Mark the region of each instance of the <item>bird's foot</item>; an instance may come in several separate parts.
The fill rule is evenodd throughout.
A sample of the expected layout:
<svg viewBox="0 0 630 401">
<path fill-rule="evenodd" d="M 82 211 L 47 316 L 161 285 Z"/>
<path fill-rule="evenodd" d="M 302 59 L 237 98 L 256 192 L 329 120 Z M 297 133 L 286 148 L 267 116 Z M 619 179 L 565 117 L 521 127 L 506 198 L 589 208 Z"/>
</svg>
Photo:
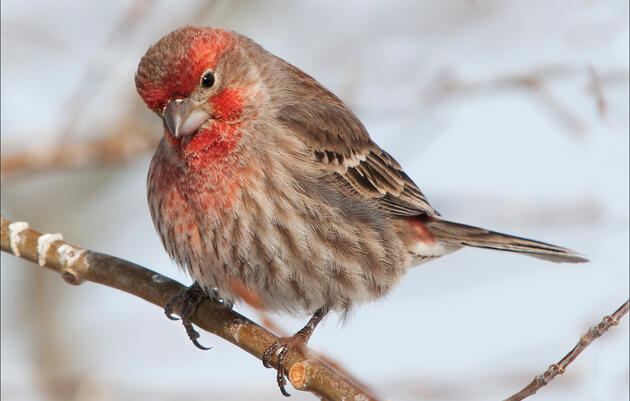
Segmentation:
<svg viewBox="0 0 630 401">
<path fill-rule="evenodd" d="M 232 303 L 224 300 L 218 297 L 218 290 L 213 290 L 212 296 L 208 295 L 196 281 L 191 286 L 175 295 L 166 305 L 164 311 L 167 317 L 172 320 L 179 320 L 172 314 L 175 312 L 177 305 L 182 305 L 179 314 L 182 320 L 183 325 L 189 338 L 197 348 L 204 350 L 211 349 L 202 345 L 197 341 L 200 336 L 198 331 L 192 325 L 191 319 L 198 305 L 206 298 L 223 306 L 230 309 L 232 308 Z"/>
<path fill-rule="evenodd" d="M 303 350 L 307 343 L 308 339 L 298 333 L 291 337 L 284 337 L 280 338 L 264 352 L 262 359 L 263 365 L 268 368 L 272 368 L 271 363 L 273 356 L 277 354 L 277 358 L 276 362 L 277 368 L 277 383 L 283 396 L 289 397 L 291 395 L 285 390 L 286 381 L 284 373 L 285 371 L 285 362 L 288 352 L 293 349 Z"/>
<path fill-rule="evenodd" d="M 262 357 L 263 365 L 268 368 L 272 367 L 270 362 L 273 355 L 278 354 L 276 362 L 277 370 L 277 383 L 283 395 L 287 397 L 291 395 L 285 390 L 286 380 L 284 375 L 285 367 L 285 362 L 287 355 L 291 349 L 296 349 L 303 351 L 314 330 L 319 323 L 328 312 L 329 306 L 323 306 L 317 310 L 307 324 L 300 330 L 292 336 L 279 338 L 276 342 L 265 351 Z"/>
</svg>

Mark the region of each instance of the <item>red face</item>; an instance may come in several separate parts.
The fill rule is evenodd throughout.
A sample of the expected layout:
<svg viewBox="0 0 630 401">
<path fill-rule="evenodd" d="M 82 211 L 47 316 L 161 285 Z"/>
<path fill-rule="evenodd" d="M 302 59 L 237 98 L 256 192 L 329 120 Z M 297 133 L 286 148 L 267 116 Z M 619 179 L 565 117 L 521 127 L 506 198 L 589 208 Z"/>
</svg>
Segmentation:
<svg viewBox="0 0 630 401">
<path fill-rule="evenodd" d="M 217 29 L 190 27 L 186 27 L 172 33 L 162 39 L 148 51 L 141 61 L 136 78 L 137 91 L 150 109 L 161 115 L 168 101 L 179 98 L 185 98 L 191 95 L 200 84 L 203 74 L 207 71 L 215 71 L 220 55 L 236 44 L 236 40 L 229 32 Z"/>
<path fill-rule="evenodd" d="M 136 86 L 138 92 L 149 108 L 162 117 L 165 123 L 166 138 L 173 148 L 191 163 L 191 167 L 197 168 L 226 156 L 239 143 L 245 99 L 248 94 L 244 84 L 239 81 L 243 77 L 234 76 L 233 70 L 238 59 L 234 55 L 238 40 L 233 34 L 219 29 L 186 27 L 175 31 L 163 38 L 151 48 L 141 60 L 136 77 Z"/>
</svg>

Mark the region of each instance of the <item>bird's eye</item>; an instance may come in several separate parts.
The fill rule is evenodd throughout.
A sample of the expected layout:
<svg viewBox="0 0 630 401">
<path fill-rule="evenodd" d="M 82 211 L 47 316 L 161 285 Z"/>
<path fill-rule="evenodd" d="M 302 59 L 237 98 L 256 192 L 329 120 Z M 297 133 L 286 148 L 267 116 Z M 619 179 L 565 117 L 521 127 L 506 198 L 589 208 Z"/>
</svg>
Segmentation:
<svg viewBox="0 0 630 401">
<path fill-rule="evenodd" d="M 201 85 L 205 88 L 210 88 L 213 86 L 215 82 L 215 78 L 212 72 L 206 72 L 208 73 L 204 74 L 201 80 Z"/>
</svg>

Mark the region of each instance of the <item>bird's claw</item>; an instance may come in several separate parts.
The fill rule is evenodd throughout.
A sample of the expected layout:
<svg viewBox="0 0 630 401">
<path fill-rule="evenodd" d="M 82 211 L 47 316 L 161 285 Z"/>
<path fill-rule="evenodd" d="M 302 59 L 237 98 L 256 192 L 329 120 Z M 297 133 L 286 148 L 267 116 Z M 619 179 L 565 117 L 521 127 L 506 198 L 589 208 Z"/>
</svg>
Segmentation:
<svg viewBox="0 0 630 401">
<path fill-rule="evenodd" d="M 277 358 L 276 362 L 277 368 L 277 373 L 276 377 L 278 386 L 281 392 L 284 396 L 288 397 L 291 395 L 285 390 L 286 380 L 284 373 L 285 371 L 285 361 L 289 351 L 293 348 L 304 345 L 304 341 L 300 337 L 292 336 L 294 337 L 282 338 L 278 340 L 265 351 L 262 357 L 263 366 L 267 368 L 272 368 L 271 361 L 272 357 L 277 353 Z"/>
<path fill-rule="evenodd" d="M 286 380 L 284 375 L 285 369 L 285 361 L 290 349 L 297 348 L 301 351 L 305 351 L 305 348 L 315 328 L 318 324 L 329 311 L 329 307 L 325 306 L 316 310 L 313 316 L 303 328 L 290 337 L 283 337 L 274 342 L 263 354 L 262 359 L 263 365 L 268 368 L 271 368 L 271 359 L 277 352 L 276 366 L 277 364 L 277 383 L 281 392 L 284 396 L 288 397 L 291 395 L 285 390 Z"/>
<path fill-rule="evenodd" d="M 179 320 L 179 318 L 173 315 L 175 310 L 175 306 L 181 302 L 183 297 L 183 294 L 189 289 L 187 289 L 176 294 L 166 305 L 164 309 L 164 312 L 167 318 L 174 321 Z"/>
<path fill-rule="evenodd" d="M 263 366 L 266 368 L 272 368 L 271 364 L 270 364 L 272 356 L 282 347 L 284 346 L 284 343 L 280 340 L 278 340 L 268 348 L 267 348 L 262 357 Z"/>
<path fill-rule="evenodd" d="M 196 347 L 202 350 L 209 350 L 213 347 L 206 347 L 199 343 L 198 339 L 200 336 L 199 332 L 195 330 L 192 324 L 189 320 L 183 320 L 183 324 L 187 334 L 189 338 Z"/>
<path fill-rule="evenodd" d="M 206 347 L 197 342 L 200 335 L 198 331 L 192 325 L 191 318 L 199 304 L 203 301 L 204 298 L 208 298 L 226 308 L 232 308 L 232 303 L 224 300 L 218 297 L 218 290 L 214 289 L 211 297 L 207 294 L 196 281 L 191 286 L 175 295 L 165 306 L 164 312 L 167 317 L 172 320 L 180 320 L 174 315 L 177 305 L 182 305 L 179 313 L 183 325 L 189 338 L 197 348 L 204 350 L 208 350 L 212 347 Z"/>
</svg>

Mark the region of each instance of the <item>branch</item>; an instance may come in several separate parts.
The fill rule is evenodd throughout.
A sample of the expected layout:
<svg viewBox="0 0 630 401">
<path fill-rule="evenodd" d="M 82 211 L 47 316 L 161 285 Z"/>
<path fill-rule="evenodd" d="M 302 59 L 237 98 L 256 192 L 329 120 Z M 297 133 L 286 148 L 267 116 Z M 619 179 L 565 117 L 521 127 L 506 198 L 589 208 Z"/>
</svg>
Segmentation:
<svg viewBox="0 0 630 401">
<path fill-rule="evenodd" d="M 183 285 L 165 276 L 135 264 L 115 257 L 84 249 L 63 241 L 61 234 L 43 234 L 28 228 L 28 223 L 22 222 L 13 223 L 1 217 L 0 245 L 2 250 L 60 273 L 63 279 L 70 284 L 78 285 L 85 281 L 90 281 L 112 287 L 137 296 L 162 308 L 177 294 L 186 288 Z M 288 354 L 286 360 L 287 373 L 289 380 L 296 389 L 312 392 L 327 400 L 359 399 L 368 401 L 377 399 L 363 388 L 307 352 L 303 353 L 292 349 Z M 223 308 L 208 300 L 204 300 L 199 306 L 192 317 L 192 322 L 199 327 L 221 337 L 260 359 L 267 348 L 271 346 L 278 338 L 270 332 L 236 312 Z"/>
<path fill-rule="evenodd" d="M 630 299 L 620 306 L 612 315 L 604 317 L 599 324 L 590 328 L 586 333 L 582 335 L 577 345 L 563 358 L 556 364 L 551 365 L 544 373 L 535 377 L 532 382 L 520 391 L 503 401 L 520 401 L 536 393 L 536 391 L 546 385 L 558 375 L 563 373 L 569 364 L 575 360 L 580 353 L 596 339 L 603 335 L 610 327 L 617 325 L 620 319 L 628 312 Z"/>
</svg>

